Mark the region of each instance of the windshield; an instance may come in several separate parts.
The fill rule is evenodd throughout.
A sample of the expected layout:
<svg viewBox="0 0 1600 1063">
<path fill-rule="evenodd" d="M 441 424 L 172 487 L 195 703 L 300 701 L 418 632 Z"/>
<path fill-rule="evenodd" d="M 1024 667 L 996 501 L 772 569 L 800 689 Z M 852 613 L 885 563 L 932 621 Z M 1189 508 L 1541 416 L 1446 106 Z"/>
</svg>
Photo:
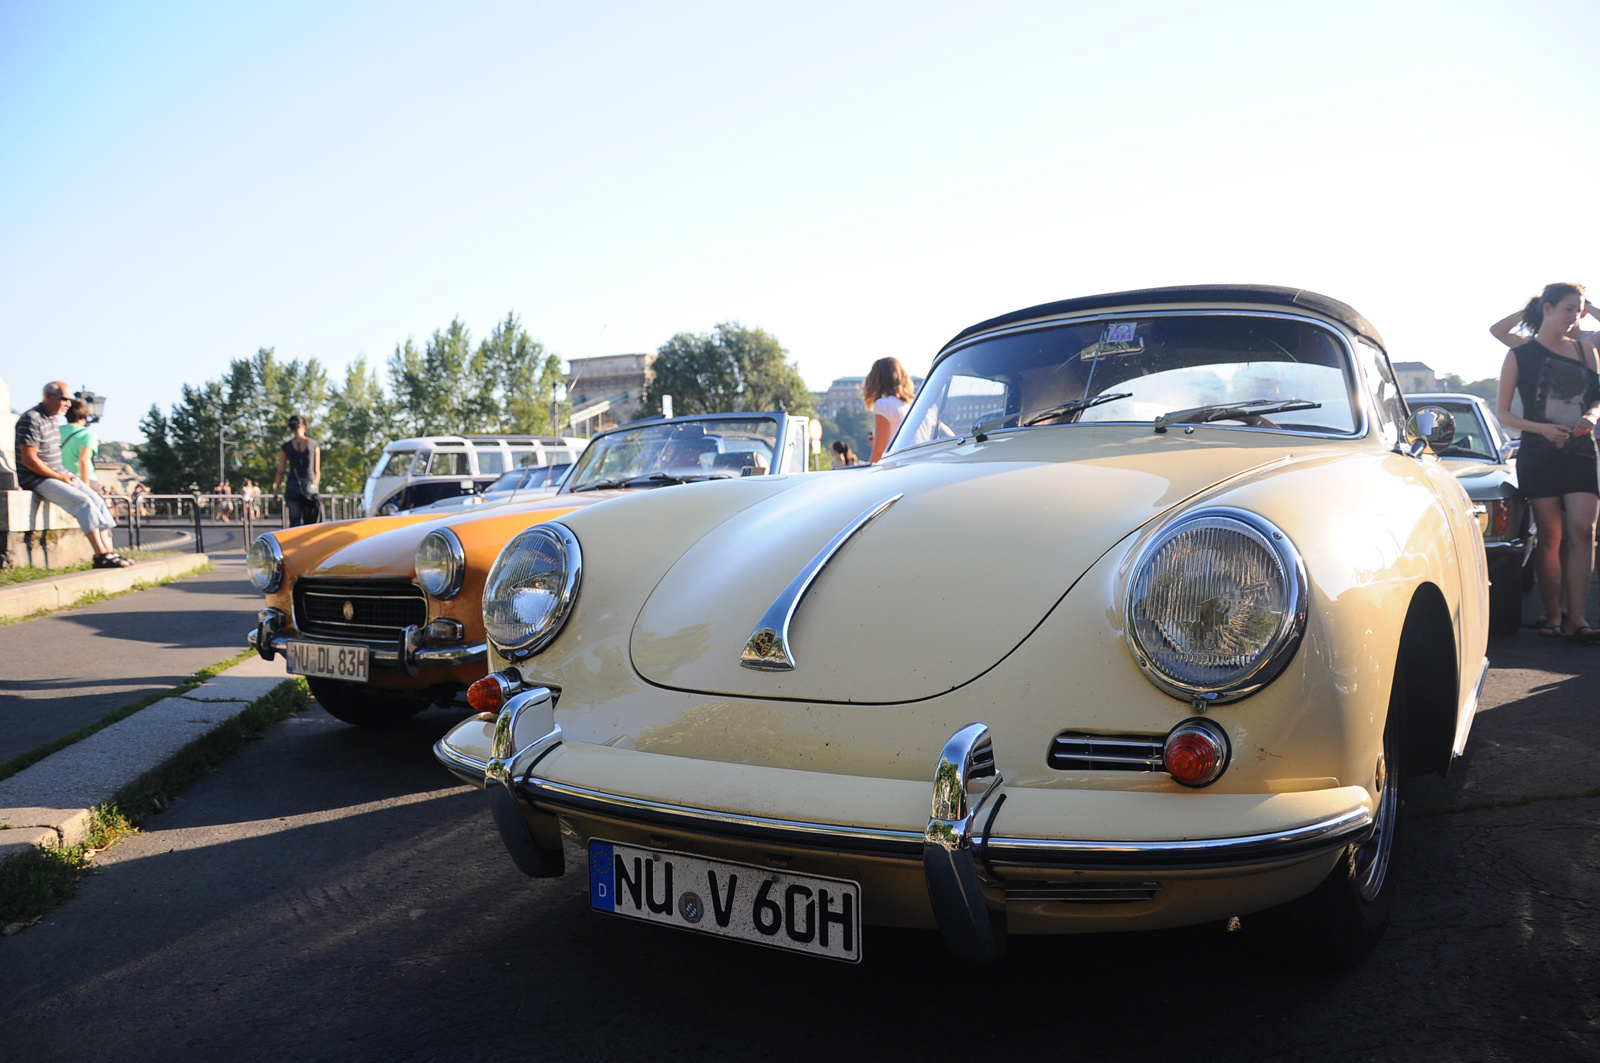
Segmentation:
<svg viewBox="0 0 1600 1063">
<path fill-rule="evenodd" d="M 562 487 L 566 493 L 603 482 L 619 484 L 652 476 L 664 481 L 704 477 L 736 477 L 769 472 L 777 439 L 777 422 L 769 418 L 647 424 L 598 437 L 586 448 Z"/>
<path fill-rule="evenodd" d="M 488 488 L 485 493 L 506 492 L 523 489 L 549 487 L 557 484 L 566 470 L 571 466 L 567 464 L 516 469 L 503 475 Z"/>
<path fill-rule="evenodd" d="M 1166 415 L 1211 406 L 1219 409 L 1177 422 L 1353 435 L 1358 425 L 1348 354 L 1331 330 L 1301 321 L 1233 313 L 1212 315 L 1176 314 L 1062 325 L 999 336 L 957 350 L 938 364 L 919 393 L 890 449 L 891 453 L 934 440 L 966 435 L 978 424 L 995 431 L 1020 425 L 1132 422 L 1150 425 Z M 1258 404 L 1258 412 L 1227 410 L 1229 404 Z M 1278 411 L 1290 402 L 1307 408 Z"/>
<path fill-rule="evenodd" d="M 380 458 L 371 475 L 373 479 L 384 476 L 406 476 L 408 466 L 415 453 L 411 450 L 398 450 L 385 453 Z"/>
</svg>

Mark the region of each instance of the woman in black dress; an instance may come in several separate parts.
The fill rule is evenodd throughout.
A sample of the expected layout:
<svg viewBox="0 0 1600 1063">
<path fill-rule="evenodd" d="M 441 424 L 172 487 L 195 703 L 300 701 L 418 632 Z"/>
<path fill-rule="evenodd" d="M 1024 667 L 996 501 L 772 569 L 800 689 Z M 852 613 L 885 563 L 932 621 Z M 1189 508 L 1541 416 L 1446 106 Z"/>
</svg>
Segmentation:
<svg viewBox="0 0 1600 1063">
<path fill-rule="evenodd" d="M 317 484 L 320 477 L 320 450 L 316 441 L 308 437 L 305 418 L 297 414 L 288 419 L 288 428 L 294 435 L 281 446 L 280 460 L 273 491 L 278 492 L 280 484 L 284 485 L 283 496 L 291 527 L 318 522 L 320 517 Z M 284 484 L 286 468 L 289 480 Z"/>
<path fill-rule="evenodd" d="M 1505 427 L 1522 430 L 1522 442 L 1517 455 L 1518 485 L 1533 507 L 1540 534 L 1535 559 L 1546 614 L 1539 633 L 1600 643 L 1600 631 L 1587 624 L 1586 607 L 1594 557 L 1596 516 L 1600 513 L 1600 454 L 1596 450 L 1594 427 L 1600 420 L 1600 379 L 1594 347 L 1574 327 L 1587 308 L 1582 285 L 1560 283 L 1547 286 L 1522 312 L 1521 326 L 1533 338 L 1510 350 L 1501 373 L 1496 416 Z M 1513 392 L 1522 398 L 1522 416 L 1511 412 Z"/>
</svg>

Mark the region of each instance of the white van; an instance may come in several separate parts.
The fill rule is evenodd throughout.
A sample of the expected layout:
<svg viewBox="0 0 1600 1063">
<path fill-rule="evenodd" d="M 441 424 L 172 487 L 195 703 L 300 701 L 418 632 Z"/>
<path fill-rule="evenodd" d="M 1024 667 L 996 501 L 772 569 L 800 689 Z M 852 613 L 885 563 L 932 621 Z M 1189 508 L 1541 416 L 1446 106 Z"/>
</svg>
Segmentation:
<svg viewBox="0 0 1600 1063">
<path fill-rule="evenodd" d="M 450 435 L 399 440 L 389 443 L 365 483 L 363 513 L 367 516 L 388 515 L 449 498 L 483 491 L 506 473 L 521 468 L 571 464 L 589 442 L 584 438 L 516 435 Z"/>
</svg>

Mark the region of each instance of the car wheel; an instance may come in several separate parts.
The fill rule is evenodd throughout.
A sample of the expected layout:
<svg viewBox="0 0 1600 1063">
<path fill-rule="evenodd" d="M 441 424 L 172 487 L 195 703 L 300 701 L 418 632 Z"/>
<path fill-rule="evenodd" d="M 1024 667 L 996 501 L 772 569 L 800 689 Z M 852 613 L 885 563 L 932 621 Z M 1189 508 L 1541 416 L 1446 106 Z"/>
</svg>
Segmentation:
<svg viewBox="0 0 1600 1063">
<path fill-rule="evenodd" d="M 307 682 L 313 697 L 329 714 L 346 723 L 364 727 L 384 727 L 398 725 L 414 715 L 427 705 L 427 701 L 391 691 L 322 678 L 307 677 Z"/>
<path fill-rule="evenodd" d="M 1274 950 L 1315 967 L 1343 969 L 1355 966 L 1372 951 L 1388 927 L 1396 889 L 1395 858 L 1403 816 L 1406 784 L 1404 679 L 1402 667 L 1397 663 L 1383 741 L 1385 778 L 1376 809 L 1373 833 L 1363 844 L 1347 846 L 1324 881 L 1307 896 L 1246 919 L 1244 923 L 1273 946 Z"/>
<path fill-rule="evenodd" d="M 1524 587 L 1520 567 L 1514 560 L 1501 563 L 1491 574 L 1490 593 L 1490 631 L 1495 634 L 1513 634 L 1519 631 L 1522 624 Z"/>
</svg>

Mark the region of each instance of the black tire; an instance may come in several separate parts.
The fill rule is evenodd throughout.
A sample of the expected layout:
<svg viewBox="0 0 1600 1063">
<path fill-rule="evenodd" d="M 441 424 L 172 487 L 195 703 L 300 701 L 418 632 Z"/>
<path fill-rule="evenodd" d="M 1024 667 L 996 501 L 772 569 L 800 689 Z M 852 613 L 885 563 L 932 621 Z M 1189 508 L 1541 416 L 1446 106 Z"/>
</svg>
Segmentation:
<svg viewBox="0 0 1600 1063">
<path fill-rule="evenodd" d="M 392 691 L 323 678 L 307 677 L 307 682 L 313 697 L 329 714 L 346 723 L 363 727 L 392 727 L 401 724 L 420 711 L 428 704 L 426 700 Z"/>
<path fill-rule="evenodd" d="M 1490 574 L 1490 632 L 1501 635 L 1513 634 L 1521 630 L 1523 615 L 1523 584 L 1521 568 L 1514 560 L 1501 562 Z"/>
<path fill-rule="evenodd" d="M 1380 795 L 1374 833 L 1364 844 L 1347 846 L 1328 875 L 1309 895 L 1246 919 L 1245 924 L 1272 945 L 1273 950 L 1313 967 L 1344 970 L 1356 966 L 1372 951 L 1387 930 L 1396 892 L 1395 856 L 1399 845 L 1406 787 L 1404 675 L 1397 662 L 1383 741 L 1386 779 Z"/>
</svg>

